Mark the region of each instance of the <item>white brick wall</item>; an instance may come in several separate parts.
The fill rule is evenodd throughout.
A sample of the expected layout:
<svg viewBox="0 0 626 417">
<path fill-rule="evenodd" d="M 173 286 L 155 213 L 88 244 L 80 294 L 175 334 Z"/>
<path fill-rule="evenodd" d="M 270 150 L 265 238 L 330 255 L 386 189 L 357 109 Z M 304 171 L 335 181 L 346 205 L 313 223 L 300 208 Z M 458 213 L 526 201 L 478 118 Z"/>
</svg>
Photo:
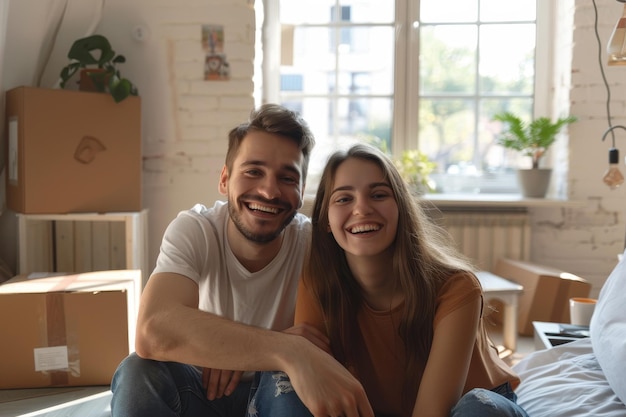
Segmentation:
<svg viewBox="0 0 626 417">
<path fill-rule="evenodd" d="M 617 255 L 624 250 L 626 197 L 626 186 L 612 191 L 602 183 L 601 179 L 608 164 L 609 139 L 602 143 L 601 138 L 608 126 L 606 111 L 606 89 L 603 83 L 598 61 L 598 46 L 594 31 L 594 11 L 592 2 L 588 0 L 575 0 L 575 9 L 571 69 L 570 112 L 580 120 L 569 127 L 569 159 L 568 190 L 569 198 L 586 202 L 585 206 L 578 208 L 532 209 L 533 239 L 531 257 L 534 262 L 553 266 L 581 276 L 593 283 L 592 295 L 596 295 L 604 281 L 616 263 Z M 598 28 L 602 45 L 603 66 L 611 88 L 611 110 L 614 125 L 624 123 L 626 116 L 624 107 L 626 83 L 626 67 L 606 67 L 606 45 L 612 29 L 622 12 L 623 5 L 615 0 L 595 0 L 598 7 Z M 620 167 L 625 174 L 624 158 L 626 154 L 626 132 L 618 130 L 616 134 L 616 143 L 621 155 Z M 557 62 L 561 55 L 556 52 Z"/>
<path fill-rule="evenodd" d="M 106 6 L 110 11 L 103 16 L 102 29 L 120 25 L 114 18 L 123 11 L 142 17 L 128 24 L 146 24 L 151 35 L 149 42 L 142 44 L 131 42 L 126 45 L 141 51 L 154 50 L 155 54 L 145 54 L 146 62 L 132 64 L 133 77 L 143 84 L 140 90 L 144 104 L 144 204 L 150 211 L 150 265 L 154 264 L 164 229 L 178 211 L 186 209 L 199 202 L 210 205 L 217 199 L 224 198 L 216 190 L 227 147 L 227 135 L 229 130 L 247 118 L 250 111 L 254 106 L 253 91 L 255 16 L 252 2 L 241 0 L 179 0 L 161 1 L 145 0 L 130 2 L 123 0 L 108 0 Z M 223 25 L 225 35 L 224 52 L 230 65 L 230 79 L 226 81 L 207 81 L 203 80 L 204 56 L 201 44 L 201 28 L 202 24 Z M 150 67 L 149 79 L 142 79 L 141 68 Z"/>
</svg>

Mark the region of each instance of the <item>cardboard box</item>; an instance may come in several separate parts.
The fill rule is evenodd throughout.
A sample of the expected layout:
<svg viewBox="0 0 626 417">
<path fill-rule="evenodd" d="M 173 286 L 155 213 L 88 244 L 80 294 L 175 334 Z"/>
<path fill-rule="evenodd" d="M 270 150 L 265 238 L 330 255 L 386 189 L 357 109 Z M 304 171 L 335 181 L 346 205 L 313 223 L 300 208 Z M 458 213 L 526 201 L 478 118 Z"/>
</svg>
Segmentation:
<svg viewBox="0 0 626 417">
<path fill-rule="evenodd" d="M 141 210 L 141 174 L 142 166 L 141 143 L 141 109 L 139 97 L 130 97 L 117 104 L 109 94 L 56 89 L 47 89 L 31 87 L 19 87 L 6 92 L 7 158 L 7 206 L 17 212 L 31 214 L 58 214 L 78 212 L 120 212 Z"/>
<path fill-rule="evenodd" d="M 518 306 L 518 333 L 529 337 L 533 335 L 533 321 L 569 323 L 569 297 L 588 297 L 592 285 L 582 278 L 555 268 L 511 259 L 499 259 L 493 272 L 497 275 L 522 285 L 524 289 L 519 299 Z"/>
<path fill-rule="evenodd" d="M 137 270 L 120 270 L 116 271 L 101 271 L 70 275 L 58 274 L 41 274 L 19 275 L 0 285 L 0 335 L 3 353 L 0 357 L 0 389 L 19 388 L 109 385 L 115 370 L 119 364 L 134 348 L 134 340 L 137 312 L 141 287 L 141 272 Z"/>
</svg>

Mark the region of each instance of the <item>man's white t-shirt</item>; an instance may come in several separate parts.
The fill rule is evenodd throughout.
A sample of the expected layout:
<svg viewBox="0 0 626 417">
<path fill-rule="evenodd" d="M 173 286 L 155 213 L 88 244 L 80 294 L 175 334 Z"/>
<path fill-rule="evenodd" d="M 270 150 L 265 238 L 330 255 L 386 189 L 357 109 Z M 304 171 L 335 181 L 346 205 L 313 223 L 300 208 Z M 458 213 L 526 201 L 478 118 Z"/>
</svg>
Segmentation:
<svg viewBox="0 0 626 417">
<path fill-rule="evenodd" d="M 226 238 L 226 228 L 229 217 L 227 202 L 217 201 L 211 209 L 197 203 L 192 209 L 180 212 L 166 229 L 154 273 L 169 272 L 184 275 L 197 283 L 199 288 L 199 309 L 243 323 L 280 331 L 293 325 L 297 287 L 304 259 L 310 245 L 311 222 L 305 215 L 298 213 L 285 229 L 281 249 L 275 258 L 261 271 L 250 273 L 235 257 Z"/>
</svg>

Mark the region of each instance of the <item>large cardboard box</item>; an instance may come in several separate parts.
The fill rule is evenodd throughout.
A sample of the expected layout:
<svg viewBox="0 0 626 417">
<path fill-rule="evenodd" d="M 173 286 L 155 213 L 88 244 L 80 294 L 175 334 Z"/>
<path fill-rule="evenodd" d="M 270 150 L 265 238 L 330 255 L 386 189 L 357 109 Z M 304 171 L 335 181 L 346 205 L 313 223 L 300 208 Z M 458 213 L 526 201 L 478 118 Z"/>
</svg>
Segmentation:
<svg viewBox="0 0 626 417">
<path fill-rule="evenodd" d="M 582 278 L 555 268 L 535 264 L 528 262 L 509 259 L 499 259 L 493 272 L 497 275 L 522 285 L 524 289 L 519 299 L 518 308 L 518 331 L 520 335 L 533 336 L 533 321 L 569 323 L 569 297 L 588 297 L 592 285 Z"/>
<path fill-rule="evenodd" d="M 56 274 L 41 274 L 19 275 L 0 285 L 0 339 L 2 343 L 2 354 L 0 358 L 0 389 L 19 388 L 109 385 L 115 370 L 119 364 L 134 348 L 134 340 L 137 312 L 141 287 L 141 272 L 137 270 L 120 270 L 116 271 L 101 271 L 70 275 Z"/>
<path fill-rule="evenodd" d="M 29 214 L 58 214 L 78 212 L 111 212 L 140 211 L 142 207 L 141 198 L 141 109 L 139 97 L 130 97 L 117 104 L 109 94 L 56 89 L 49 89 L 30 87 L 19 87 L 6 92 L 7 158 L 7 206 L 14 211 Z"/>
</svg>

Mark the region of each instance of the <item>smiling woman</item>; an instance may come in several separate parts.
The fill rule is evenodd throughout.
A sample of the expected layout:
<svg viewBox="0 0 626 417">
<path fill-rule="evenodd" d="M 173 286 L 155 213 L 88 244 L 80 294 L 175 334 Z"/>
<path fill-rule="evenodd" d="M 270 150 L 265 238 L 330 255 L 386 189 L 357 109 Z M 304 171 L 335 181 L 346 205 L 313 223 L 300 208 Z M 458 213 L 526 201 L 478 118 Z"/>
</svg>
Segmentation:
<svg viewBox="0 0 626 417">
<path fill-rule="evenodd" d="M 358 159 L 348 159 L 338 167 L 335 173 L 333 190 L 329 198 L 328 215 L 330 230 L 338 244 L 345 250 L 348 263 L 352 266 L 352 258 L 366 257 L 367 261 L 378 264 L 384 259 L 391 259 L 392 244 L 396 236 L 398 225 L 398 208 L 393 191 L 389 183 L 385 178 L 381 169 L 376 163 Z M 379 291 L 380 287 L 375 283 L 369 283 L 361 282 L 364 287 L 375 286 Z"/>
</svg>

